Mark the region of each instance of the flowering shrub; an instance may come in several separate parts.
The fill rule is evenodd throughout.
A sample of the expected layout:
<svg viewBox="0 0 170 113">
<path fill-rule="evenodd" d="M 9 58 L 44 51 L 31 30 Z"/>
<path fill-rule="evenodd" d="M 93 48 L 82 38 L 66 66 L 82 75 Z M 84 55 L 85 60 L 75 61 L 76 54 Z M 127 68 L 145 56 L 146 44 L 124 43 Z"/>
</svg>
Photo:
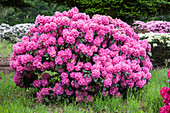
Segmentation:
<svg viewBox="0 0 170 113">
<path fill-rule="evenodd" d="M 142 39 L 146 39 L 149 43 L 153 43 L 154 48 L 155 47 L 159 44 L 166 44 L 168 48 L 169 46 L 170 48 L 170 33 L 155 33 L 149 32 L 151 33 L 146 33 L 144 34 L 140 33 L 138 34 L 141 40 Z"/>
<path fill-rule="evenodd" d="M 0 26 L 0 36 L 1 40 L 7 40 L 12 42 L 15 43 L 20 41 L 19 38 L 20 38 L 26 34 L 28 32 L 29 28 L 32 24 L 28 23 L 22 24 L 18 24 L 14 26 L 9 26 L 8 24 L 2 23 Z"/>
<path fill-rule="evenodd" d="M 153 58 L 155 63 L 164 64 L 165 60 L 169 58 L 170 58 L 170 33 L 153 33 L 152 32 L 143 34 L 142 33 L 138 34 L 140 38 L 141 39 L 145 39 L 151 44 L 152 50 L 151 49 L 152 53 L 152 58 Z"/>
<path fill-rule="evenodd" d="M 141 33 L 151 32 L 156 33 L 170 33 L 170 22 L 164 21 L 150 21 L 146 23 L 145 23 L 141 21 L 135 21 L 133 24 L 134 27 L 132 28 L 136 31 L 134 32 Z"/>
<path fill-rule="evenodd" d="M 36 19 L 35 24 L 30 27 L 27 36 L 22 36 L 22 42 L 19 42 L 13 46 L 13 54 L 11 58 L 10 65 L 13 70 L 16 70 L 16 74 L 13 81 L 20 87 L 33 87 L 37 89 L 37 102 L 41 103 L 46 98 L 57 100 L 65 98 L 69 99 L 70 97 L 76 98 L 77 102 L 87 101 L 90 102 L 94 100 L 94 95 L 101 93 L 103 96 L 112 95 L 116 97 L 120 97 L 122 93 L 126 92 L 127 89 L 134 88 L 139 89 L 146 85 L 151 77 L 149 72 L 152 68 L 152 64 L 150 61 L 148 54 L 150 52 L 151 48 L 150 44 L 145 40 L 139 41 L 139 36 L 130 27 L 130 26 L 118 19 L 112 19 L 111 17 L 99 15 L 94 15 L 91 20 L 88 15 L 79 12 L 77 8 L 73 8 L 67 12 L 65 11 L 62 13 L 56 12 L 54 16 L 43 16 L 38 15 Z"/>
<path fill-rule="evenodd" d="M 170 111 L 170 80 L 169 83 L 169 88 L 165 87 L 161 88 L 160 93 L 161 97 L 162 95 L 163 101 L 165 104 L 159 111 L 159 113 L 169 113 Z M 167 73 L 168 78 L 170 79 L 170 68 Z"/>
</svg>

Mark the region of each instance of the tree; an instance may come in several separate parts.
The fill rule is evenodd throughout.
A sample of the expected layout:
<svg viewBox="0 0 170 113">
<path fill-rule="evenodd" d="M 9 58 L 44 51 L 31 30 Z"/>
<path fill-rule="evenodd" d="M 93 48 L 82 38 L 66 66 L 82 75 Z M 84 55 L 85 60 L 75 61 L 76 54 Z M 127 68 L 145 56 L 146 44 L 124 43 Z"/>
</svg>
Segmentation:
<svg viewBox="0 0 170 113">
<path fill-rule="evenodd" d="M 23 9 L 27 7 L 30 7 L 31 5 L 27 3 L 23 0 L 2 0 L 0 1 L 0 5 L 2 5 L 4 7 L 14 7 L 15 9 L 18 8 L 22 10 Z"/>
<path fill-rule="evenodd" d="M 51 3 L 49 6 L 48 3 L 38 0 L 24 0 L 24 2 L 31 5 L 31 7 L 27 7 L 21 10 L 18 7 L 15 12 L 13 8 L 1 8 L 0 6 L 0 9 L 7 10 L 7 9 L 9 10 L 7 14 L 3 14 L 8 11 L 4 11 L 3 13 L 0 13 L 1 18 L 0 19 L 0 24 L 2 23 L 6 23 L 10 25 L 13 25 L 23 23 L 34 23 L 37 15 L 39 14 L 41 15 L 45 15 L 46 17 L 46 15 L 50 16 L 55 15 L 53 14 L 57 11 L 62 11 L 60 12 L 67 10 L 68 10 L 68 8 L 64 6 L 58 6 L 57 4 Z"/>
<path fill-rule="evenodd" d="M 170 2 L 167 1 L 169 0 L 41 0 L 50 3 L 54 3 L 67 5 L 69 7 L 73 7 L 75 6 L 79 8 L 80 12 L 83 12 L 88 14 L 91 16 L 93 16 L 95 14 L 109 15 L 113 17 L 114 18 L 119 18 L 123 20 L 124 21 L 131 23 L 133 20 L 134 19 L 139 19 L 142 17 L 144 17 L 153 16 L 157 14 L 161 11 L 164 12 L 170 10 Z"/>
</svg>

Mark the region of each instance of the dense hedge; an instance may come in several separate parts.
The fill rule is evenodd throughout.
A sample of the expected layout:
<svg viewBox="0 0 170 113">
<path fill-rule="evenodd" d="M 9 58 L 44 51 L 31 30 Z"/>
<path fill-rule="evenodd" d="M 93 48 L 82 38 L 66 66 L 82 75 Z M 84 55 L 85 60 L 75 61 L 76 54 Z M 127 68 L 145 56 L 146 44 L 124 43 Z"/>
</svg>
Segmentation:
<svg viewBox="0 0 170 113">
<path fill-rule="evenodd" d="M 75 6 L 79 8 L 81 12 L 87 13 L 88 14 L 92 17 L 95 14 L 101 14 L 108 15 L 114 18 L 119 18 L 124 21 L 130 23 L 132 23 L 134 19 L 137 20 L 137 19 L 141 19 L 141 17 L 152 17 L 158 15 L 158 16 L 162 15 L 167 14 L 170 9 L 170 2 L 167 1 L 169 0 L 155 0 L 157 1 L 149 0 L 132 0 L 134 1 L 128 0 L 56 0 L 41 0 L 49 3 L 53 3 L 63 4 L 70 7 L 74 7 Z"/>
</svg>

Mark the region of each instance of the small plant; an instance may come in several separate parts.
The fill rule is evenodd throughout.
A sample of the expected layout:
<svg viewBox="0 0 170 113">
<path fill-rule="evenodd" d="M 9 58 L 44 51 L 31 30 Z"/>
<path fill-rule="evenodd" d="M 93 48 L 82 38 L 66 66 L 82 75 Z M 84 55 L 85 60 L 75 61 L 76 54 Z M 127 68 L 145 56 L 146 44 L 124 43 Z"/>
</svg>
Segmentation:
<svg viewBox="0 0 170 113">
<path fill-rule="evenodd" d="M 37 102 L 41 103 L 43 101 L 49 102 L 48 99 L 56 101 L 64 99 L 69 101 L 73 97 L 77 102 L 81 102 L 85 101 L 90 102 L 94 100 L 94 96 L 101 93 L 104 97 L 108 95 L 114 95 L 116 98 L 127 92 L 128 89 L 140 89 L 148 83 L 152 75 L 148 72 L 153 68 L 148 55 L 151 49 L 150 44 L 145 40 L 139 41 L 139 36 L 131 29 L 129 25 L 118 19 L 112 19 L 111 17 L 99 15 L 94 15 L 91 20 L 88 15 L 79 12 L 77 8 L 73 8 L 67 12 L 65 11 L 62 13 L 56 12 L 54 16 L 43 16 L 38 15 L 36 19 L 35 24 L 30 27 L 27 35 L 22 37 L 22 42 L 19 42 L 13 46 L 13 55 L 11 58 L 10 65 L 12 69 L 16 70 L 16 74 L 14 80 L 17 86 L 27 88 L 32 87 L 37 89 Z M 44 71 L 48 71 L 48 73 L 44 73 Z"/>
</svg>

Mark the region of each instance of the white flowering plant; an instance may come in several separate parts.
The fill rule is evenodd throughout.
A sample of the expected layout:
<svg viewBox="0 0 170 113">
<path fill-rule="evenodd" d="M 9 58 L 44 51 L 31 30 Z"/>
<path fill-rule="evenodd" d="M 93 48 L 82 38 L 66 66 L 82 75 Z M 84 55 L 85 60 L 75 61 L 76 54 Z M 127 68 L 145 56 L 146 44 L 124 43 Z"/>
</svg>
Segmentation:
<svg viewBox="0 0 170 113">
<path fill-rule="evenodd" d="M 152 54 L 152 58 L 153 58 L 155 63 L 164 64 L 164 63 L 167 58 L 167 61 L 169 57 L 170 59 L 170 33 L 155 33 L 152 32 L 143 34 L 142 33 L 138 34 L 141 40 L 145 39 L 151 44 L 152 50 L 151 49 Z"/>
<path fill-rule="evenodd" d="M 19 42 L 21 37 L 25 35 L 28 31 L 30 26 L 33 24 L 29 23 L 21 24 L 14 25 L 16 26 L 11 26 L 7 24 L 3 23 L 0 25 L 0 38 L 1 42 L 3 40 L 7 40 L 13 43 Z"/>
</svg>

